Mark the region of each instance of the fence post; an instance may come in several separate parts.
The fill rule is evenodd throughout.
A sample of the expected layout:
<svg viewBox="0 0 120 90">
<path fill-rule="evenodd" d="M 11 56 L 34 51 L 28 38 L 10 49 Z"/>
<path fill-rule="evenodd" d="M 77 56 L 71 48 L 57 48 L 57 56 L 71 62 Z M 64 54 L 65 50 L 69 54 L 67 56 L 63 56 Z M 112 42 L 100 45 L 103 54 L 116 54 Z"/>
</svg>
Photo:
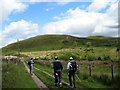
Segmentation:
<svg viewBox="0 0 120 90">
<path fill-rule="evenodd" d="M 89 71 L 90 77 L 92 75 L 91 72 L 91 64 L 89 64 Z"/>
<path fill-rule="evenodd" d="M 80 72 L 80 64 L 78 62 L 77 66 L 78 70 L 78 75 Z"/>
<path fill-rule="evenodd" d="M 111 71 L 112 79 L 114 79 L 114 67 L 112 63 L 111 65 Z"/>
</svg>

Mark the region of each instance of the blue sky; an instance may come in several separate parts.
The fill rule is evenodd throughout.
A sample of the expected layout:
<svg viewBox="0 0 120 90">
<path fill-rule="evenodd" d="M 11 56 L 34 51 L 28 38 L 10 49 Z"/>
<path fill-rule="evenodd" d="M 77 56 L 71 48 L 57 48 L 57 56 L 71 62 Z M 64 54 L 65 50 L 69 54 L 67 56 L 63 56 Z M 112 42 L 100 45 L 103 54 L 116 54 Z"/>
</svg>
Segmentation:
<svg viewBox="0 0 120 90">
<path fill-rule="evenodd" d="M 110 36 L 114 37 L 118 36 L 118 33 L 117 28 L 109 28 L 112 27 L 116 27 L 118 24 L 118 4 L 117 0 L 108 0 L 107 2 L 99 0 L 94 0 L 91 2 L 71 2 L 68 0 L 68 2 L 67 3 L 55 2 L 37 2 L 34 0 L 34 3 L 30 0 L 27 2 L 18 2 L 15 0 L 10 0 L 9 4 L 8 2 L 7 4 L 7 0 L 2 0 L 4 6 L 0 5 L 3 8 L 2 17 L 0 17 L 0 20 L 2 20 L 2 28 L 0 28 L 0 32 L 2 33 L 0 41 L 3 43 L 0 46 L 1 47 L 2 47 L 11 43 L 16 42 L 16 39 L 20 39 L 21 40 L 29 38 L 37 35 L 46 34 L 67 34 L 80 37 L 95 36 L 99 35 L 104 36 Z M 3 7 L 5 6 L 9 6 L 7 7 Z"/>
<path fill-rule="evenodd" d="M 59 5 L 54 2 L 37 2 L 39 3 L 30 4 L 28 8 L 27 8 L 25 12 L 15 13 L 12 14 L 8 17 L 13 21 L 11 22 L 15 22 L 18 21 L 22 19 L 29 21 L 32 21 L 33 23 L 37 23 L 41 26 L 42 26 L 47 23 L 52 21 L 56 21 L 56 20 L 52 18 L 55 16 L 60 16 L 61 13 L 65 13 L 68 9 L 76 9 L 74 8 L 78 7 L 84 10 L 84 9 L 90 5 L 92 3 L 90 2 L 75 2 L 69 3 L 65 5 Z M 8 24 L 12 21 L 7 21 L 6 20 L 4 24 Z M 48 12 L 47 10 L 48 8 Z"/>
</svg>

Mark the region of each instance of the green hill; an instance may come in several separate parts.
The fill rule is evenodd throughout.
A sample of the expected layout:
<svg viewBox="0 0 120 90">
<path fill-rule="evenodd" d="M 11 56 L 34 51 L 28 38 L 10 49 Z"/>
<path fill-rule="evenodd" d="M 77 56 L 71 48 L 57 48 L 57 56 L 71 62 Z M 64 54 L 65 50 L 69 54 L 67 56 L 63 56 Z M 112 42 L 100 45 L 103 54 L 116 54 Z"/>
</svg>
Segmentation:
<svg viewBox="0 0 120 90">
<path fill-rule="evenodd" d="M 118 38 L 106 37 L 108 38 L 100 36 L 95 36 L 83 38 L 77 37 L 66 35 L 40 35 L 35 37 L 34 37 L 24 40 L 14 43 L 8 45 L 2 48 L 3 54 L 7 52 L 7 53 L 10 52 L 14 52 L 18 51 L 18 42 L 20 46 L 20 50 L 21 52 L 30 51 L 41 51 L 54 50 L 66 48 L 73 48 L 78 47 L 85 46 L 87 42 L 91 42 L 92 46 L 95 47 L 116 47 L 118 46 L 117 42 L 118 44 Z"/>
<path fill-rule="evenodd" d="M 117 37 L 112 37 L 100 36 L 90 36 L 86 38 L 93 39 L 106 39 L 115 38 Z"/>
</svg>

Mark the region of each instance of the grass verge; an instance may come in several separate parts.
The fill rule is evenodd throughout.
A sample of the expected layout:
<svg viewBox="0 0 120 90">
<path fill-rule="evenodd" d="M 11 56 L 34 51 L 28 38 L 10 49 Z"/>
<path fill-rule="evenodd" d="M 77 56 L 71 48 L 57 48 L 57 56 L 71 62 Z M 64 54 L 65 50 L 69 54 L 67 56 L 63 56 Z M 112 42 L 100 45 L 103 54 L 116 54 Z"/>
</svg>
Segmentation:
<svg viewBox="0 0 120 90">
<path fill-rule="evenodd" d="M 5 62 L 4 60 L 2 63 L 2 87 L 5 88 L 38 88 L 38 87 L 35 83 L 30 75 L 29 75 L 22 62 L 18 63 L 20 64 L 18 65 L 11 63 L 7 64 L 6 60 Z"/>
</svg>

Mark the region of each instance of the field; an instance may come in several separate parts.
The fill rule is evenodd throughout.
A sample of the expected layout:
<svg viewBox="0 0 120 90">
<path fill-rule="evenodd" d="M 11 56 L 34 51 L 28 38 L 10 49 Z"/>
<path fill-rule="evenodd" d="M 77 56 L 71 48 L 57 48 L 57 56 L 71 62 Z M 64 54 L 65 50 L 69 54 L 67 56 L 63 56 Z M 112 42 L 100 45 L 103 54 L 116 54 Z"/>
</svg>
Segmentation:
<svg viewBox="0 0 120 90">
<path fill-rule="evenodd" d="M 8 45 L 2 48 L 3 55 L 10 55 L 8 54 L 16 55 L 16 54 L 18 51 L 18 47 L 19 45 L 20 52 L 26 52 L 41 51 L 55 50 L 59 50 L 67 48 L 77 48 L 84 47 L 89 45 L 95 47 L 111 47 L 115 48 L 113 47 L 119 48 L 118 42 L 119 38 L 112 37 L 96 36 L 88 37 L 84 38 L 80 37 L 76 37 L 67 35 L 40 35 L 35 37 L 34 37 L 24 40 L 14 43 Z"/>
<path fill-rule="evenodd" d="M 104 60 L 102 61 L 106 60 L 110 60 L 117 61 L 119 59 L 119 55 L 117 54 L 120 54 L 120 52 L 117 51 L 117 48 L 107 47 L 88 47 L 90 48 L 84 47 L 78 47 L 80 48 L 68 49 L 54 50 L 46 51 L 42 51 L 26 52 L 21 52 L 21 54 L 31 57 L 38 57 L 40 59 L 45 60 L 49 60 L 54 59 L 54 56 L 59 56 L 59 59 L 65 61 L 67 61 L 69 58 L 70 57 L 72 56 L 75 60 L 79 61 L 84 60 Z"/>
<path fill-rule="evenodd" d="M 117 62 L 115 63 L 114 64 L 114 77 L 112 80 L 111 69 L 110 64 L 112 63 L 106 62 L 108 63 L 107 65 L 103 63 L 103 61 L 96 62 L 92 61 L 80 61 L 82 62 L 77 62 L 79 66 L 78 65 L 78 69 L 76 73 L 76 80 L 77 88 L 118 88 L 119 84 L 119 81 L 120 77 L 118 77 L 119 73 L 118 72 L 118 66 Z M 3 62 L 3 74 L 2 81 L 3 85 L 1 86 L 4 88 L 38 88 L 37 86 L 25 69 L 25 68 L 22 63 L 23 62 L 19 62 L 19 64 L 15 64 L 12 62 L 11 62 L 8 64 L 4 59 Z M 47 60 L 49 61 L 40 60 L 36 60 L 34 66 L 34 72 L 40 80 L 42 80 L 44 84 L 48 86 L 48 88 L 52 89 L 55 88 L 59 88 L 54 86 L 53 68 L 53 61 Z M 68 83 L 69 83 L 68 78 L 66 67 L 66 64 L 67 62 L 62 61 L 62 63 L 64 67 L 62 75 L 63 80 Z M 63 89 L 67 88 L 71 89 L 69 88 L 73 89 L 73 88 L 69 86 L 64 83 L 63 84 Z M 92 67 L 91 66 L 92 71 L 91 75 L 90 77 L 89 66 L 90 62 L 93 62 L 91 63 Z M 27 57 L 25 63 L 28 60 Z M 47 72 L 48 74 L 47 74 L 43 72 Z M 49 74 L 51 75 L 49 77 L 48 73 Z M 14 75 L 14 79 L 13 77 Z"/>
<path fill-rule="evenodd" d="M 118 67 L 115 66 L 114 69 L 114 79 L 112 79 L 111 74 L 111 68 L 107 66 L 104 65 L 100 66 L 96 66 L 95 68 L 91 68 L 93 69 L 92 72 L 92 76 L 89 75 L 89 69 L 86 63 L 86 65 L 82 64 L 84 65 L 79 64 L 80 66 L 77 72 L 76 80 L 77 82 L 77 88 L 118 88 L 118 83 L 119 85 L 118 78 Z M 48 64 L 47 62 L 45 63 L 41 61 L 42 62 L 37 62 L 35 63 L 35 67 L 39 68 L 40 70 L 45 71 L 52 75 L 53 75 L 53 73 L 52 62 L 50 65 L 50 61 Z M 68 78 L 68 77 L 66 69 L 66 64 L 63 63 L 64 67 L 63 74 L 62 73 L 63 80 L 64 80 L 69 83 Z M 98 70 L 99 67 L 99 72 Z M 36 74 L 36 69 L 35 72 Z M 53 82 L 52 84 L 54 84 Z"/>
<path fill-rule="evenodd" d="M 21 61 L 19 64 L 19 65 L 14 64 L 11 62 L 10 61 L 8 65 L 7 61 L 3 60 L 2 65 L 2 70 L 3 68 L 2 73 L 2 88 L 38 88 L 34 81 L 33 81 L 31 77 L 28 73 L 24 66 L 23 65 Z"/>
<path fill-rule="evenodd" d="M 38 36 L 11 44 L 7 46 L 2 48 L 3 52 L 3 56 L 19 56 L 22 60 L 27 61 L 32 57 L 35 59 L 34 69 L 34 73 L 47 87 L 51 89 L 55 88 L 59 88 L 54 86 L 53 68 L 53 64 L 54 58 L 56 55 L 62 63 L 64 67 L 62 74 L 63 81 L 63 89 L 65 88 L 74 89 L 68 85 L 67 84 L 69 83 L 68 78 L 67 69 L 66 71 L 66 66 L 68 62 L 70 57 L 72 56 L 77 63 L 78 65 L 78 69 L 76 73 L 76 80 L 77 88 L 118 88 L 118 86 L 120 86 L 119 80 L 120 82 L 120 74 L 119 76 L 120 64 L 119 57 L 120 53 L 120 49 L 118 45 L 118 39 L 120 38 L 108 37 L 98 36 L 94 36 L 83 38 L 75 37 L 67 35 L 41 35 L 43 36 Z M 12 62 L 8 64 L 5 60 L 2 61 L 3 73 L 2 81 L 3 83 L 3 88 L 38 88 L 38 87 L 33 80 L 31 76 L 27 72 L 21 61 L 18 65 L 17 65 L 13 63 Z M 18 55 L 18 48 L 19 50 L 20 55 L 19 53 Z"/>
</svg>

